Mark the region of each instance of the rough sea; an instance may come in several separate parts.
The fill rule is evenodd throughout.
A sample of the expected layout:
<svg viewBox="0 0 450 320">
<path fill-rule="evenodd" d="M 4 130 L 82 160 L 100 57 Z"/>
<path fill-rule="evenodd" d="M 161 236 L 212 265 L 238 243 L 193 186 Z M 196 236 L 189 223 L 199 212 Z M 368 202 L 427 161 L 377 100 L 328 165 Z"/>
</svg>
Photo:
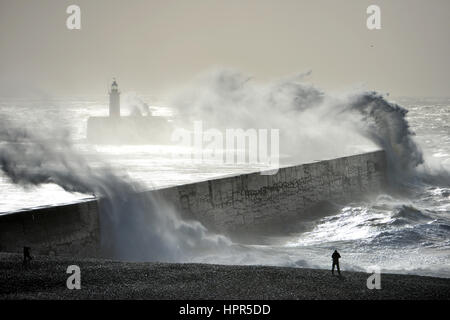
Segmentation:
<svg viewBox="0 0 450 320">
<path fill-rule="evenodd" d="M 233 244 L 229 249 L 212 251 L 189 256 L 184 262 L 236 264 L 256 264 L 327 269 L 331 267 L 331 253 L 337 248 L 341 255 L 341 270 L 354 270 L 365 271 L 368 267 L 377 266 L 384 272 L 417 274 L 450 277 L 450 187 L 436 177 L 430 180 L 422 180 L 408 184 L 405 191 L 380 194 L 369 201 L 351 203 L 336 208 L 335 212 L 314 221 L 306 232 L 292 232 L 282 237 L 267 238 L 259 244 Z M 132 145 L 112 146 L 88 144 L 85 138 L 87 117 L 107 114 L 107 96 L 50 99 L 0 99 L 0 110 L 10 118 L 46 126 L 56 125 L 67 129 L 76 148 L 93 167 L 106 162 L 118 176 L 127 176 L 142 183 L 147 189 L 193 182 L 226 175 L 257 171 L 266 167 L 263 165 L 227 165 L 215 162 L 195 163 L 189 160 L 191 150 L 180 150 L 186 153 L 186 157 L 173 157 L 174 146 L 152 145 Z M 423 151 L 425 167 L 441 168 L 442 172 L 450 172 L 450 99 L 422 98 L 389 98 L 408 110 L 406 119 L 415 135 L 413 139 Z M 7 176 L 0 172 L 0 212 L 4 213 L 23 209 L 71 202 L 93 197 L 92 195 L 65 191 L 58 185 L 51 183 L 25 187 L 11 182 Z M 141 97 L 145 101 L 152 101 L 151 109 L 154 114 L 171 115 L 171 109 L 149 97 Z M 40 124 L 42 117 L 48 120 Z"/>
</svg>

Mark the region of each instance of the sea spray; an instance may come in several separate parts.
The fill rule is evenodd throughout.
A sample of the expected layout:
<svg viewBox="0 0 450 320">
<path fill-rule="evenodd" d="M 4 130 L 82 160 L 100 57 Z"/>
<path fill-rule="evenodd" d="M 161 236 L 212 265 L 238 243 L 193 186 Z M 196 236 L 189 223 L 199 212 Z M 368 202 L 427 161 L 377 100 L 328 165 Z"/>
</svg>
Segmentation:
<svg viewBox="0 0 450 320">
<path fill-rule="evenodd" d="M 94 167 L 90 166 L 84 157 L 78 152 L 61 131 L 43 132 L 34 127 L 31 131 L 24 125 L 18 126 L 3 118 L 0 124 L 0 167 L 7 177 L 14 183 L 27 187 L 36 186 L 47 183 L 57 184 L 66 191 L 93 194 L 100 198 L 100 219 L 102 248 L 105 255 L 112 258 L 131 261 L 187 261 L 200 250 L 215 250 L 230 244 L 229 240 L 223 236 L 212 234 L 199 222 L 182 220 L 171 206 L 162 199 L 149 194 L 137 193 L 142 187 L 125 177 L 119 177 L 108 166 Z"/>
<path fill-rule="evenodd" d="M 422 151 L 412 138 L 414 134 L 410 129 L 406 118 L 407 110 L 396 104 L 389 102 L 382 96 L 374 92 L 359 92 L 337 96 L 326 93 L 304 82 L 309 73 L 291 76 L 265 83 L 255 83 L 252 78 L 237 71 L 226 69 L 215 69 L 200 76 L 190 85 L 172 94 L 170 105 L 178 112 L 178 122 L 185 126 L 190 122 L 200 119 L 210 126 L 218 129 L 233 128 L 280 128 L 280 144 L 281 152 L 291 157 L 290 161 L 296 163 L 342 156 L 351 153 L 368 151 L 366 148 L 380 148 L 386 151 L 389 164 L 389 175 L 393 184 L 414 178 L 416 168 L 423 163 Z"/>
<path fill-rule="evenodd" d="M 363 121 L 357 126 L 357 130 L 363 135 L 368 137 L 384 150 L 386 151 L 390 178 L 394 178 L 393 182 L 399 183 L 403 180 L 408 180 L 414 177 L 418 166 L 424 163 L 422 151 L 413 139 L 414 134 L 410 129 L 409 125 L 406 119 L 407 110 L 396 104 L 388 102 L 380 95 L 375 92 L 365 92 L 349 97 L 348 108 L 358 111 L 364 116 Z"/>
<path fill-rule="evenodd" d="M 388 152 L 389 169 L 396 181 L 405 181 L 417 176 L 417 169 L 423 160 L 406 120 L 406 110 L 375 93 L 361 92 L 340 96 L 327 94 L 303 82 L 303 77 L 290 77 L 264 84 L 256 84 L 247 76 L 235 72 L 217 71 L 203 80 L 176 94 L 170 105 L 178 110 L 178 123 L 202 119 L 211 126 L 219 128 L 282 128 L 281 136 L 283 151 L 295 155 L 295 161 L 313 160 L 336 156 L 346 148 L 367 143 L 384 149 Z M 100 203 L 103 247 L 108 256 L 126 260 L 149 261 L 192 261 L 248 264 L 311 265 L 311 261 L 299 263 L 290 256 L 305 259 L 309 251 L 283 252 L 283 248 L 276 247 L 231 249 L 226 238 L 212 234 L 197 222 L 188 222 L 180 219 L 175 210 L 162 199 L 144 194 L 140 196 L 135 193 L 141 189 L 141 185 L 119 176 L 109 166 L 93 167 L 75 149 L 64 131 L 57 130 L 39 133 L 42 128 L 27 131 L 24 126 L 20 126 L 4 119 L 1 123 L 0 163 L 3 170 L 12 181 L 24 186 L 33 186 L 45 183 L 56 183 L 68 191 L 94 194 L 102 198 Z M 373 220 L 373 211 L 379 206 L 376 202 L 374 207 L 363 208 L 363 212 L 351 212 L 344 217 L 364 217 L 364 211 L 369 222 Z M 388 246 L 390 238 L 399 234 L 398 229 L 387 232 L 389 238 L 376 238 L 376 242 Z M 339 229 L 342 224 L 342 217 L 335 216 Z M 442 223 L 437 228 L 446 228 L 448 224 Z M 358 242 L 352 250 L 358 251 Z M 330 229 L 324 231 L 328 237 Z"/>
</svg>

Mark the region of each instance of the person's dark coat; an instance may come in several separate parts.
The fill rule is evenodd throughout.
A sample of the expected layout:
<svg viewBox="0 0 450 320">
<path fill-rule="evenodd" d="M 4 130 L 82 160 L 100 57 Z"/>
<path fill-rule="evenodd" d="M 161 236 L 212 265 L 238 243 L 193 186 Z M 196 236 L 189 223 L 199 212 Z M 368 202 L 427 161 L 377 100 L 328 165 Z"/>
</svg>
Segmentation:
<svg viewBox="0 0 450 320">
<path fill-rule="evenodd" d="M 332 255 L 333 262 L 338 262 L 339 258 L 341 258 L 340 254 L 335 250 Z"/>
</svg>

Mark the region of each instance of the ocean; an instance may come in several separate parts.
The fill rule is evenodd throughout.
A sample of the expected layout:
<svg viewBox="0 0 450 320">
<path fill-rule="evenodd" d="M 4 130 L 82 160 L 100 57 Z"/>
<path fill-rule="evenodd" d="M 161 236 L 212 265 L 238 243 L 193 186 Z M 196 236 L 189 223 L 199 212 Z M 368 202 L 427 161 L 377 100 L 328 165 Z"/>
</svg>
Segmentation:
<svg viewBox="0 0 450 320">
<path fill-rule="evenodd" d="M 332 214 L 316 220 L 308 231 L 291 232 L 282 237 L 268 237 L 258 244 L 232 244 L 230 248 L 186 257 L 184 262 L 270 265 L 315 268 L 331 268 L 331 253 L 337 248 L 341 255 L 341 270 L 365 271 L 374 266 L 381 268 L 382 272 L 403 273 L 450 277 L 450 187 L 447 180 L 439 181 L 437 174 L 436 179 L 421 179 L 408 185 L 402 192 L 379 194 L 370 201 L 350 203 L 340 207 Z M 0 99 L 1 115 L 8 115 L 8 121 L 34 123 L 34 127 L 58 126 L 65 129 L 76 149 L 93 167 L 107 165 L 118 176 L 137 181 L 145 188 L 156 188 L 193 182 L 233 174 L 252 172 L 267 168 L 264 164 L 228 165 L 215 161 L 196 163 L 190 160 L 190 150 L 181 150 L 175 146 L 153 145 L 127 145 L 119 146 L 91 145 L 85 140 L 87 117 L 107 115 L 107 96 L 102 96 L 42 99 Z M 422 149 L 425 167 L 438 168 L 443 172 L 450 172 L 450 98 L 389 98 L 408 110 L 406 119 L 415 135 L 411 138 Z M 92 198 L 95 195 L 67 191 L 53 183 L 44 183 L 37 186 L 13 183 L 4 173 L 0 173 L 0 212 L 4 213 L 29 208 L 54 205 Z M 152 101 L 150 108 L 154 114 L 172 116 L 172 109 L 163 101 L 158 101 L 149 96 L 142 96 L 142 101 Z M 296 163 L 287 155 L 284 163 Z M 302 160 L 317 160 L 316 155 Z M 185 157 L 179 155 L 185 152 Z"/>
</svg>

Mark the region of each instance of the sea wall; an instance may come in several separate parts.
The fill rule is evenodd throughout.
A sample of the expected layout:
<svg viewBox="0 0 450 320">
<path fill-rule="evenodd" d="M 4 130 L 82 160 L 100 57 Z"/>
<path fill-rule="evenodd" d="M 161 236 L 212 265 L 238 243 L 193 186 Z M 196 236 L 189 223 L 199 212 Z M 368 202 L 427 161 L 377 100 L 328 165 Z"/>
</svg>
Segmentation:
<svg viewBox="0 0 450 320">
<path fill-rule="evenodd" d="M 147 144 L 150 140 L 153 143 L 170 143 L 171 133 L 173 130 L 166 118 L 158 116 L 123 116 L 119 117 L 89 117 L 87 123 L 87 138 L 91 143 L 124 144 Z"/>
<path fill-rule="evenodd" d="M 32 254 L 59 255 L 71 255 L 83 257 L 96 257 L 100 255 L 100 232 L 98 212 L 98 201 L 87 201 L 78 203 L 17 212 L 0 216 L 0 251 L 11 252 L 21 252 L 24 246 L 28 246 L 32 248 Z"/>
<path fill-rule="evenodd" d="M 330 202 L 343 203 L 380 191 L 386 183 L 386 160 L 384 150 L 345 157 L 282 168 L 274 175 L 263 175 L 256 173 L 233 176 L 145 192 L 175 207 L 183 218 L 201 221 L 209 229 L 230 235 L 265 230 L 269 231 L 277 226 L 288 225 L 293 221 L 298 222 L 317 211 L 319 205 Z M 68 254 L 80 256 L 99 256 L 100 250 L 99 207 L 102 201 L 85 202 L 21 212 L 0 216 L 0 251 L 21 251 L 24 245 L 28 245 L 36 252 L 47 254 Z"/>
<path fill-rule="evenodd" d="M 176 207 L 183 217 L 197 220 L 201 222 L 209 229 L 230 235 L 236 233 L 258 231 L 268 232 L 278 230 L 285 230 L 290 223 L 301 221 L 309 216 L 317 216 L 317 210 L 324 210 L 330 202 L 342 204 L 380 191 L 386 185 L 386 160 L 384 150 L 345 157 L 281 168 L 273 175 L 263 175 L 256 173 L 234 176 L 163 189 L 157 191 L 165 199 Z"/>
</svg>

